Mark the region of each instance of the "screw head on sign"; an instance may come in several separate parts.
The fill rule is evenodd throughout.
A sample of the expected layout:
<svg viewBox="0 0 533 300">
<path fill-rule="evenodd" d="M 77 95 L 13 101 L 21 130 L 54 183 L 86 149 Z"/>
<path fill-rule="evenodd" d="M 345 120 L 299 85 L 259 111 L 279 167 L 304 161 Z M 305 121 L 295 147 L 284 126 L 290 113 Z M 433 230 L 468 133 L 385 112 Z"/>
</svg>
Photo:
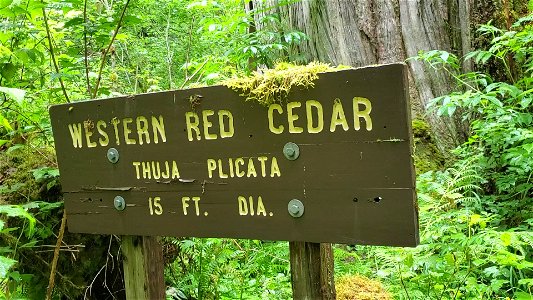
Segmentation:
<svg viewBox="0 0 533 300">
<path fill-rule="evenodd" d="M 284 154 L 289 157 L 293 157 L 295 153 L 295 150 L 292 148 L 285 148 L 284 150 Z"/>
<path fill-rule="evenodd" d="M 117 210 L 121 211 L 125 209 L 126 207 L 125 199 L 121 196 L 116 196 L 114 199 L 114 206 Z"/>
<path fill-rule="evenodd" d="M 299 146 L 296 144 L 292 142 L 289 142 L 284 145 L 283 152 L 284 156 L 289 160 L 296 160 L 299 156 Z"/>
<path fill-rule="evenodd" d="M 293 204 L 291 205 L 290 205 L 288 209 L 289 209 L 289 213 L 292 215 L 296 215 L 298 214 L 300 209 L 299 208 L 297 205 Z"/>
<path fill-rule="evenodd" d="M 114 148 L 109 148 L 107 152 L 107 157 L 109 161 L 110 162 L 114 164 L 118 162 L 119 160 L 119 154 L 118 150 Z"/>
<path fill-rule="evenodd" d="M 289 201 L 288 206 L 288 211 L 291 216 L 295 218 L 297 218 L 301 217 L 304 213 L 304 206 L 302 202 L 300 200 L 296 199 L 293 199 Z"/>
</svg>

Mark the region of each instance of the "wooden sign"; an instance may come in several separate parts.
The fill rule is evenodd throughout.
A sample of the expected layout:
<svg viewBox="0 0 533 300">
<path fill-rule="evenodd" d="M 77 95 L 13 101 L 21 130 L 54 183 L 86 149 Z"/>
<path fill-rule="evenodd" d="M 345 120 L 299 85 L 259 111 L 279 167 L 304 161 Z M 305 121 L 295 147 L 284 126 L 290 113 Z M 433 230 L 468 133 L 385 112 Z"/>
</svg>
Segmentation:
<svg viewBox="0 0 533 300">
<path fill-rule="evenodd" d="M 71 232 L 140 235 L 251 238 L 255 239 L 411 246 L 418 244 L 418 228 L 408 98 L 407 69 L 403 63 L 320 74 L 312 90 L 294 88 L 286 101 L 266 107 L 253 102 L 247 102 L 236 92 L 223 86 L 154 93 L 52 106 L 50 110 L 69 228 Z"/>
</svg>

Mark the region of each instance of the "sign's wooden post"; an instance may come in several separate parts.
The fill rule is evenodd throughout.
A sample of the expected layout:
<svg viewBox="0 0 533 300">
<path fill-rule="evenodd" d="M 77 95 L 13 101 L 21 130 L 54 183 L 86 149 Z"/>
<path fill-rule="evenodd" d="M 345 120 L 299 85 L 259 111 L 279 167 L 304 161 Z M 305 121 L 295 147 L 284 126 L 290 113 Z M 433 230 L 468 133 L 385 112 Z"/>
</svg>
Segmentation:
<svg viewBox="0 0 533 300">
<path fill-rule="evenodd" d="M 123 269 L 124 267 L 124 279 L 126 294 L 126 299 L 144 300 L 155 299 L 165 299 L 165 287 L 163 269 L 164 269 L 162 248 L 156 237 L 136 236 L 123 236 L 121 245 L 124 258 Z"/>
<path fill-rule="evenodd" d="M 331 244 L 326 243 L 290 242 L 290 257 L 293 299 L 312 300 L 332 300 L 336 299 L 336 295 L 334 282 L 333 263 L 333 254 Z"/>
</svg>

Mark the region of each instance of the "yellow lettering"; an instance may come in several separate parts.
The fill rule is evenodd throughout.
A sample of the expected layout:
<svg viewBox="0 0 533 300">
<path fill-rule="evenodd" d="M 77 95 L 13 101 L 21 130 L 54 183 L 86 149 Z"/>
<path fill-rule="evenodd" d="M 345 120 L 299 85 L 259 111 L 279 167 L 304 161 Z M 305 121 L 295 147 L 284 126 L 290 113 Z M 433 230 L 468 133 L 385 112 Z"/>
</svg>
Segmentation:
<svg viewBox="0 0 533 300">
<path fill-rule="evenodd" d="M 136 140 L 130 138 L 129 136 L 132 131 L 128 126 L 129 126 L 129 124 L 133 122 L 133 119 L 131 118 L 124 118 L 122 122 L 123 122 L 123 129 L 124 139 L 126 144 L 136 144 Z"/>
<path fill-rule="evenodd" d="M 276 157 L 272 157 L 271 168 L 270 177 L 274 177 L 274 175 L 278 175 L 276 176 L 279 177 L 281 176 L 281 174 L 277 161 Z"/>
<path fill-rule="evenodd" d="M 252 196 L 249 196 L 249 207 L 250 215 L 253 216 L 254 216 L 254 205 Z"/>
<path fill-rule="evenodd" d="M 116 140 L 116 145 L 120 145 L 120 142 L 118 129 L 118 125 L 120 122 L 120 120 L 115 117 L 111 120 L 111 122 L 113 126 L 114 131 Z"/>
<path fill-rule="evenodd" d="M 371 103 L 369 99 L 360 97 L 354 97 L 353 99 L 354 121 L 354 129 L 356 130 L 360 130 L 360 120 L 362 117 L 365 121 L 366 125 L 366 130 L 371 132 L 372 128 L 372 119 L 371 121 L 370 113 L 372 109 Z M 359 109 L 359 105 L 361 104 L 365 106 L 365 107 L 361 112 Z"/>
<path fill-rule="evenodd" d="M 307 125 L 307 129 L 308 133 L 320 133 L 323 129 L 324 125 L 323 114 L 323 110 L 322 106 L 319 101 L 313 100 L 308 100 L 310 101 L 306 101 L 306 107 Z M 317 125 L 315 128 L 313 125 L 313 107 L 316 111 L 317 119 Z"/>
<path fill-rule="evenodd" d="M 157 144 L 159 143 L 159 135 L 161 138 L 161 140 L 164 144 L 166 141 L 166 134 L 164 126 L 164 120 L 162 116 L 160 114 L 159 118 L 157 118 L 153 116 L 151 118 L 153 130 L 154 139 L 154 143 Z"/>
<path fill-rule="evenodd" d="M 159 162 L 152 161 L 152 166 L 153 178 L 157 180 L 161 178 L 161 173 L 160 166 Z"/>
<path fill-rule="evenodd" d="M 150 137 L 148 131 L 148 123 L 147 119 L 143 116 L 140 116 L 136 118 L 136 120 L 137 130 L 139 142 L 140 145 L 143 145 L 143 135 L 146 142 L 148 144 L 150 144 Z"/>
<path fill-rule="evenodd" d="M 234 171 L 234 167 L 233 160 L 232 158 L 229 158 L 229 162 L 230 176 L 231 178 L 235 177 Z"/>
<path fill-rule="evenodd" d="M 223 172 L 222 165 L 222 160 L 220 159 L 218 159 L 218 164 L 219 178 L 228 178 L 228 175 Z"/>
<path fill-rule="evenodd" d="M 161 177 L 165 179 L 171 178 L 170 177 L 170 170 L 168 161 L 165 161 L 165 168 L 163 172 L 161 173 Z M 179 178 L 179 173 L 178 176 Z"/>
<path fill-rule="evenodd" d="M 207 159 L 207 164 L 208 174 L 209 178 L 212 178 L 212 173 L 216 168 L 216 161 L 213 159 Z"/>
<path fill-rule="evenodd" d="M 199 197 L 192 197 L 193 202 L 194 200 L 195 206 L 195 211 L 197 216 L 201 215 L 200 214 L 199 205 L 198 201 L 199 202 L 201 198 Z"/>
<path fill-rule="evenodd" d="M 150 215 L 153 215 L 154 212 L 153 211 L 152 197 L 149 197 L 148 201 L 149 203 L 149 207 Z"/>
<path fill-rule="evenodd" d="M 239 213 L 241 216 L 249 214 L 248 213 L 248 207 L 247 203 L 246 198 L 242 196 L 238 196 Z"/>
<path fill-rule="evenodd" d="M 261 166 L 261 171 L 262 177 L 266 177 L 266 169 L 265 162 L 268 158 L 263 156 L 262 157 L 258 157 L 259 162 L 260 160 Z"/>
<path fill-rule="evenodd" d="M 258 199 L 256 215 L 260 216 L 258 215 L 263 214 L 261 215 L 266 216 L 266 210 L 263 203 L 261 195 L 260 197 L 259 195 Z"/>
<path fill-rule="evenodd" d="M 142 165 L 142 169 L 143 177 L 145 180 L 146 178 L 151 179 L 151 175 L 150 162 L 142 162 L 141 167 Z"/>
<path fill-rule="evenodd" d="M 97 127 L 98 133 L 102 136 L 99 138 L 99 142 L 100 146 L 107 146 L 109 143 L 109 138 L 108 134 L 101 128 L 106 128 L 106 122 L 102 120 L 98 120 L 97 123 Z"/>
<path fill-rule="evenodd" d="M 235 172 L 236 176 L 240 178 L 244 176 L 245 176 L 245 171 L 241 171 L 239 165 L 244 166 L 244 162 L 245 163 L 243 158 L 237 158 L 235 161 Z"/>
<path fill-rule="evenodd" d="M 141 163 L 139 162 L 134 162 L 132 163 L 136 170 L 136 178 L 139 179 L 140 179 L 140 174 L 139 167 Z"/>
<path fill-rule="evenodd" d="M 209 128 L 212 127 L 212 123 L 208 120 L 208 117 L 214 115 L 214 111 L 210 110 L 203 110 L 202 113 L 203 124 L 204 134 L 206 140 L 210 140 L 217 139 L 217 136 L 218 135 L 209 133 Z"/>
<path fill-rule="evenodd" d="M 333 132 L 335 131 L 338 125 L 342 125 L 342 126 L 344 130 L 345 131 L 349 130 L 349 126 L 347 122 L 343 108 L 341 101 L 337 98 L 334 103 L 333 108 L 332 117 L 330 127 L 330 131 Z"/>
<path fill-rule="evenodd" d="M 247 177 L 251 177 L 253 175 L 255 177 L 257 177 L 257 172 L 256 174 L 255 166 L 254 166 L 252 158 L 249 158 L 248 164 L 248 168 Z"/>
<path fill-rule="evenodd" d="M 293 109 L 296 108 L 301 107 L 301 103 L 299 102 L 291 102 L 287 104 L 287 116 L 289 131 L 291 133 L 300 133 L 304 132 L 302 127 L 298 127 L 294 125 L 294 122 L 299 119 L 298 115 L 293 113 Z"/>
<path fill-rule="evenodd" d="M 278 104 L 271 104 L 269 107 L 268 111 L 268 115 L 269 127 L 270 131 L 275 134 L 279 134 L 283 133 L 284 129 L 284 125 L 280 125 L 277 127 L 274 126 L 273 113 L 274 109 L 275 110 L 280 114 L 284 113 L 283 112 L 283 108 Z"/>
<path fill-rule="evenodd" d="M 163 209 L 161 203 L 160 204 L 161 198 L 159 197 L 154 197 L 152 203 L 152 198 L 150 197 L 149 199 L 150 213 L 152 216 L 155 212 L 156 215 L 160 215 L 163 213 Z"/>
<path fill-rule="evenodd" d="M 230 111 L 225 110 L 222 110 L 218 111 L 219 120 L 220 132 L 220 137 L 223 138 L 233 137 L 234 133 L 234 124 L 233 117 Z M 226 128 L 224 120 L 226 118 L 228 121 L 228 127 Z"/>
<path fill-rule="evenodd" d="M 197 140 L 201 140 L 201 136 L 199 127 L 199 119 L 198 115 L 194 112 L 187 112 L 185 113 L 187 132 L 189 141 L 193 141 L 193 135 L 192 130 L 194 130 L 196 134 L 196 138 Z"/>
<path fill-rule="evenodd" d="M 97 145 L 97 143 L 90 140 L 90 138 L 93 134 L 93 132 L 91 131 L 94 127 L 94 123 L 91 121 L 85 121 L 84 124 L 84 128 L 87 146 L 90 148 L 96 147 Z"/>
<path fill-rule="evenodd" d="M 190 201 L 190 197 L 182 197 L 182 205 L 183 213 L 186 217 L 187 213 L 187 209 L 189 206 L 188 201 Z"/>
<path fill-rule="evenodd" d="M 173 161 L 172 164 L 172 179 L 179 179 L 180 177 L 179 171 L 177 165 L 176 161 Z"/>
<path fill-rule="evenodd" d="M 71 136 L 74 148 L 82 148 L 82 127 L 81 123 L 76 123 L 78 124 L 69 124 L 68 126 Z"/>
</svg>

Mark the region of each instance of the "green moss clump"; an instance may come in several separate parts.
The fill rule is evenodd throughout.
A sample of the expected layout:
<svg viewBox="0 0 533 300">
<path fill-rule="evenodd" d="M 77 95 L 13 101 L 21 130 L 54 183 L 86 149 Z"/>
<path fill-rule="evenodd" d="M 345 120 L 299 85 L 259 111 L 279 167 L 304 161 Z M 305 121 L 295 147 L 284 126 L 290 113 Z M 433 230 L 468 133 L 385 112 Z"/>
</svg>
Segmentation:
<svg viewBox="0 0 533 300">
<path fill-rule="evenodd" d="M 412 129 L 414 137 L 414 142 L 415 146 L 414 151 L 414 161 L 416 170 L 418 174 L 421 174 L 431 170 L 437 170 L 443 168 L 445 161 L 443 155 L 437 148 L 431 137 L 429 125 L 425 121 L 418 119 L 412 120 Z"/>
<path fill-rule="evenodd" d="M 349 276 L 344 276 L 338 279 L 335 285 L 336 285 L 337 299 L 340 300 L 388 300 L 392 299 L 390 293 L 385 290 L 380 282 L 365 277 L 359 276 L 347 275 Z"/>
<path fill-rule="evenodd" d="M 32 174 L 34 170 L 45 166 L 55 165 L 55 151 L 50 147 L 41 147 L 38 152 L 29 146 L 25 146 L 10 152 L 6 151 L 0 151 L 0 204 L 24 204 L 29 201 L 34 200 L 49 201 L 54 202 L 58 198 L 51 194 L 59 193 L 59 186 L 46 187 L 49 181 L 37 181 Z"/>
<path fill-rule="evenodd" d="M 416 138 L 431 139 L 430 134 L 430 130 L 429 123 L 428 125 L 425 121 L 418 119 L 414 119 L 412 122 L 412 128 L 414 137 Z"/>
<path fill-rule="evenodd" d="M 316 62 L 309 63 L 311 64 L 301 66 L 288 63 L 280 63 L 276 65 L 274 69 L 264 69 L 254 72 L 252 76 L 238 78 L 234 78 L 223 81 L 222 84 L 240 93 L 241 96 L 245 96 L 247 101 L 256 101 L 261 104 L 267 106 L 274 103 L 279 103 L 286 99 L 292 87 L 298 87 L 309 88 L 314 86 L 314 82 L 318 77 L 318 73 L 331 71 L 335 71 L 350 68 L 345 66 L 332 67 L 327 64 Z"/>
</svg>

